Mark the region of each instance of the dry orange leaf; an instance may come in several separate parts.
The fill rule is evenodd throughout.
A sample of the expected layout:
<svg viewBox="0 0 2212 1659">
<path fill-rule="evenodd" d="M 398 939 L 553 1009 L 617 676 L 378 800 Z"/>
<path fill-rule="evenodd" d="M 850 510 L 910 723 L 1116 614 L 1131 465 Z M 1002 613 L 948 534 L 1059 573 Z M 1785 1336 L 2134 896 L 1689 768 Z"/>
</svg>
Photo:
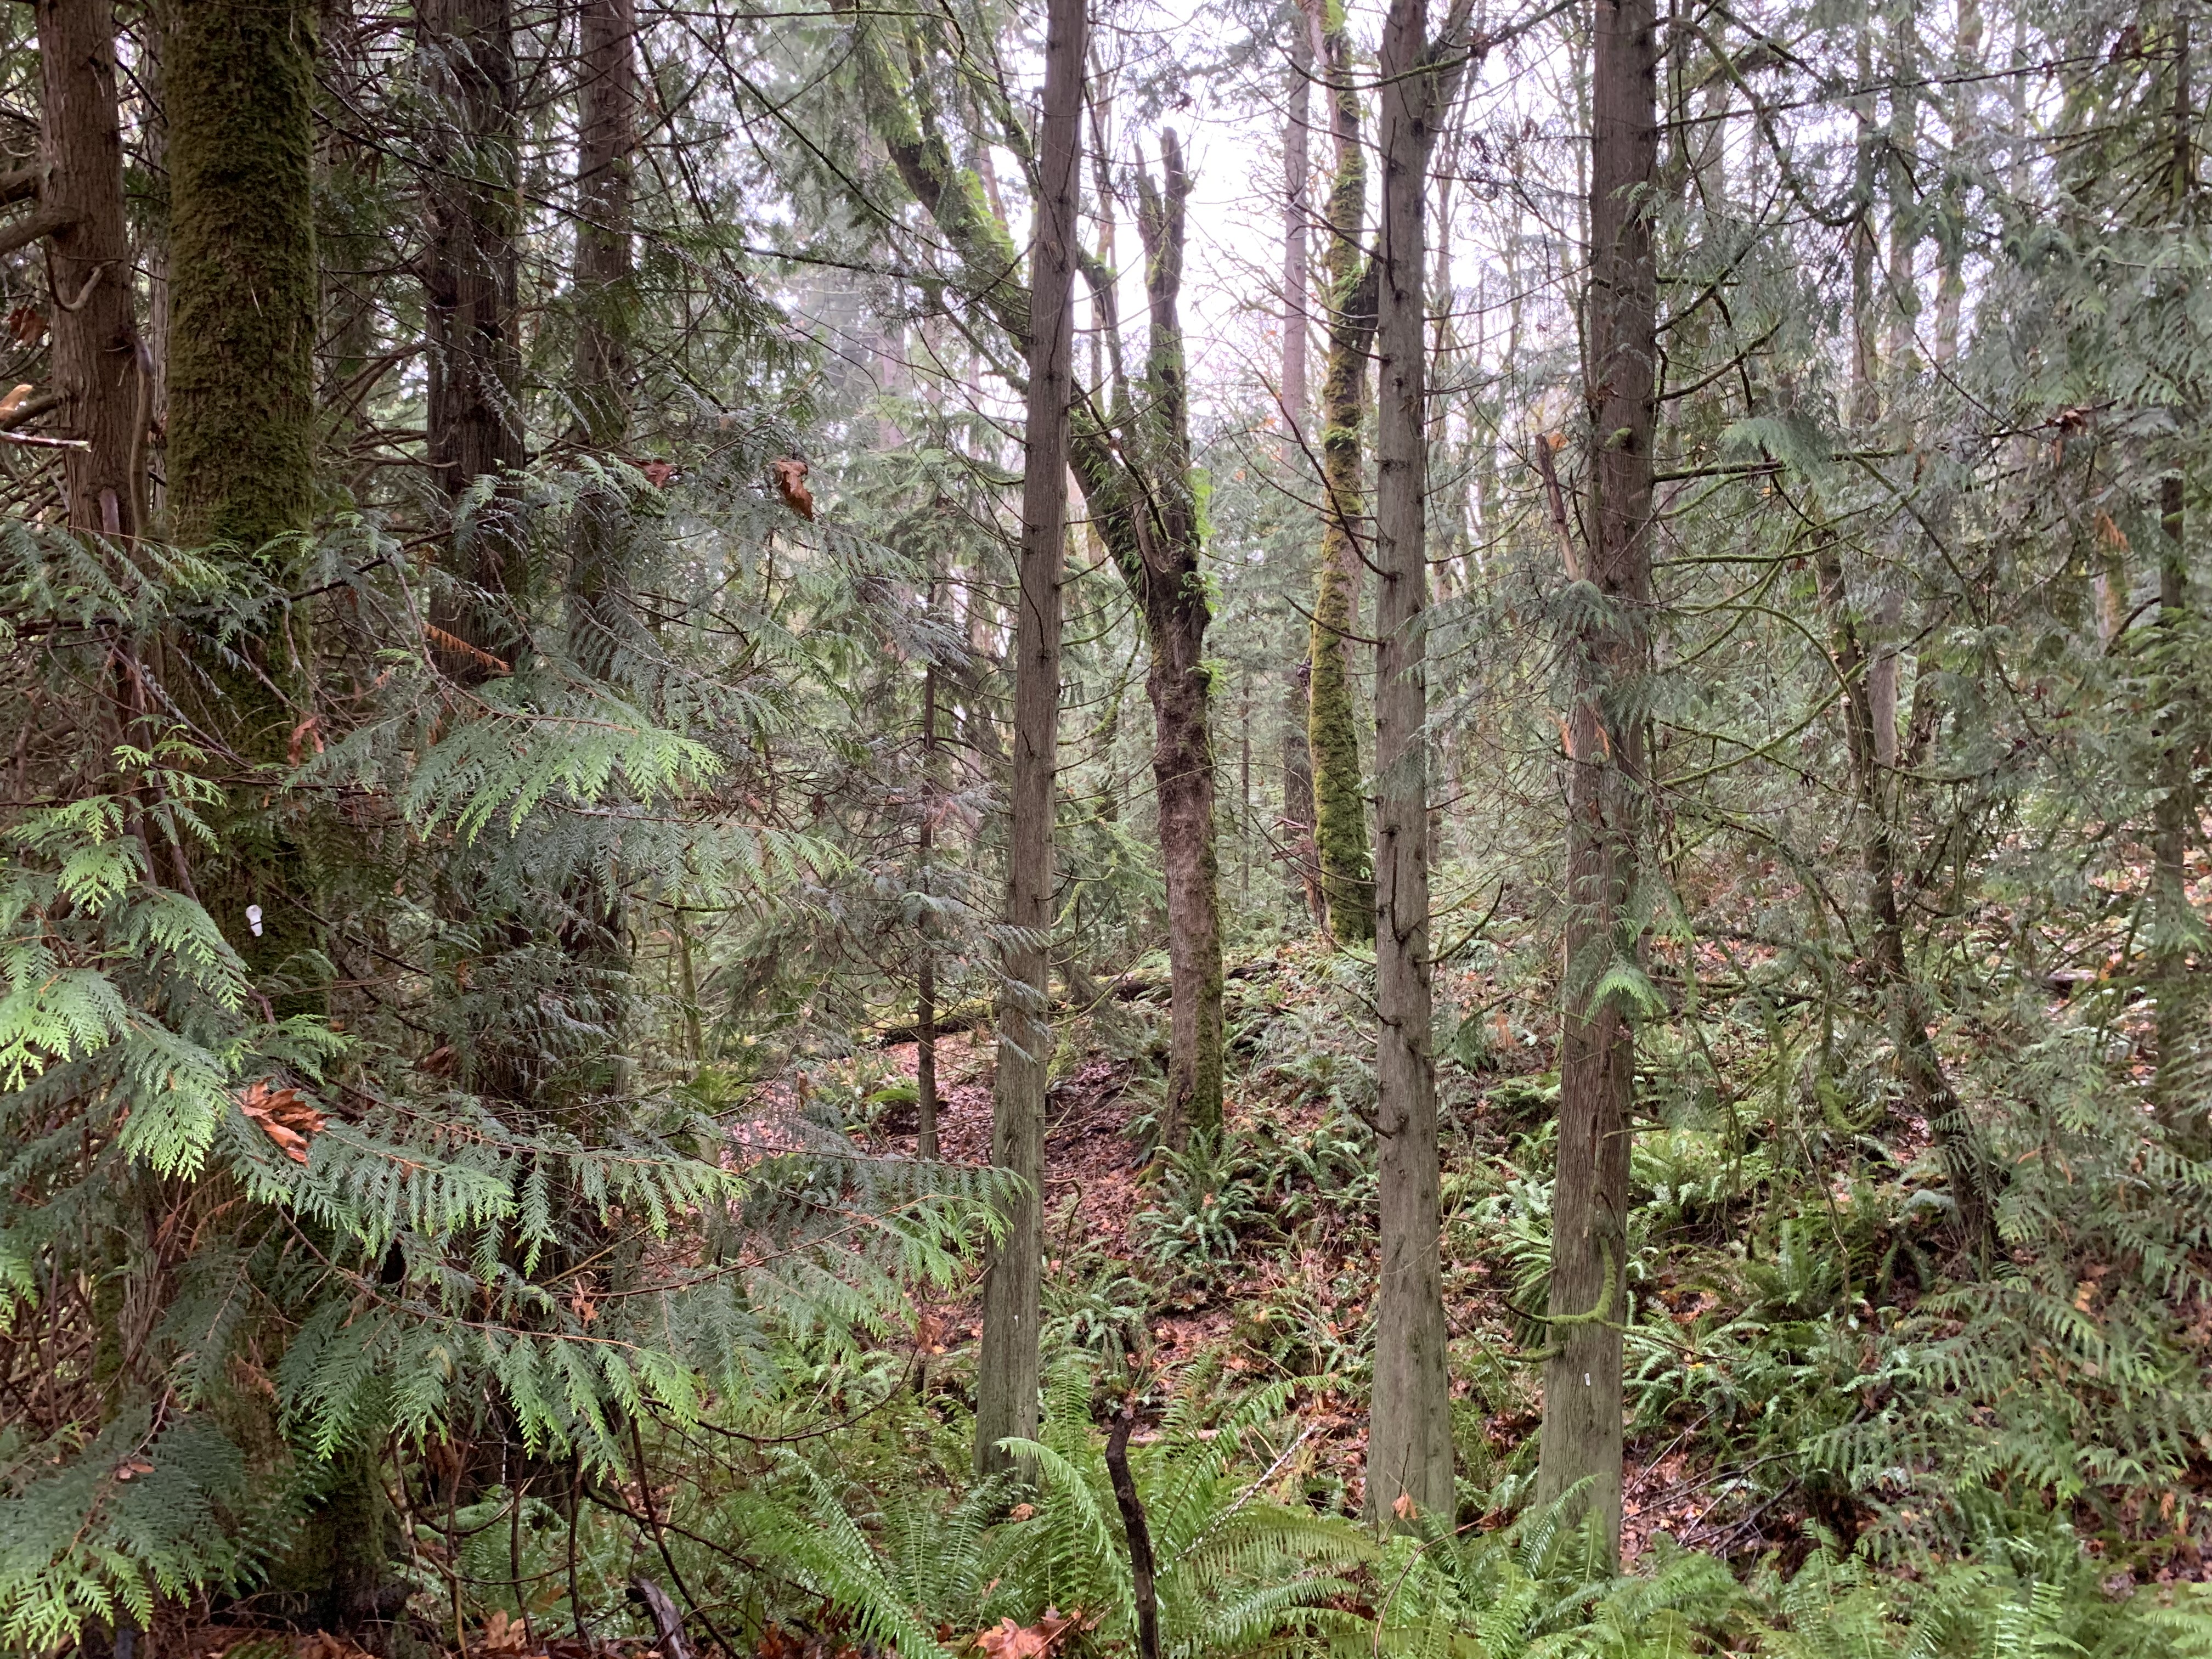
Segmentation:
<svg viewBox="0 0 2212 1659">
<path fill-rule="evenodd" d="M 976 1633 L 971 1645 L 987 1659 L 1045 1659 L 1067 1636 L 1085 1627 L 1077 1617 L 1060 1614 L 1055 1607 L 1048 1607 L 1035 1625 L 1018 1626 L 1011 1617 L 1002 1619 L 996 1627 Z"/>
<path fill-rule="evenodd" d="M 285 1155 L 303 1166 L 307 1163 L 309 1139 L 325 1127 L 325 1116 L 305 1101 L 297 1090 L 288 1087 L 276 1089 L 265 1079 L 250 1085 L 237 1097 L 241 1112 L 257 1123 Z"/>
<path fill-rule="evenodd" d="M 816 516 L 813 499 L 806 483 L 809 471 L 809 464 L 795 456 L 777 459 L 773 466 L 773 472 L 779 492 L 787 507 L 804 519 L 812 522 Z"/>
</svg>

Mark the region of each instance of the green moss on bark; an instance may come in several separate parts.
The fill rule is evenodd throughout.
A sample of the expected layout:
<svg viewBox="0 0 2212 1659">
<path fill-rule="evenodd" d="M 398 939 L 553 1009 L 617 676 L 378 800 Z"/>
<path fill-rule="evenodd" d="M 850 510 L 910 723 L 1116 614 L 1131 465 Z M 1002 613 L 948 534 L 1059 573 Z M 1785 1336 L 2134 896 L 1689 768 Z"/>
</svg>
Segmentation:
<svg viewBox="0 0 2212 1659">
<path fill-rule="evenodd" d="M 1322 392 L 1324 499 L 1321 570 L 1312 624 L 1309 727 L 1316 808 L 1316 855 L 1330 931 L 1340 943 L 1364 943 L 1374 938 L 1375 912 L 1371 853 L 1350 665 L 1358 622 L 1363 553 L 1357 538 L 1364 508 L 1362 442 L 1367 368 L 1376 319 L 1376 275 L 1358 245 L 1367 188 L 1366 161 L 1360 140 L 1358 108 L 1341 7 L 1329 6 L 1325 45 L 1336 160 L 1329 200 L 1326 267 L 1329 308 L 1328 347 Z"/>
<path fill-rule="evenodd" d="M 313 348 L 317 290 L 312 201 L 313 8 L 297 0 L 177 0 L 172 8 L 163 67 L 172 191 L 170 272 L 174 309 L 170 354 L 168 469 L 176 539 L 186 544 L 229 544 L 253 550 L 308 526 L 313 509 Z"/>
</svg>

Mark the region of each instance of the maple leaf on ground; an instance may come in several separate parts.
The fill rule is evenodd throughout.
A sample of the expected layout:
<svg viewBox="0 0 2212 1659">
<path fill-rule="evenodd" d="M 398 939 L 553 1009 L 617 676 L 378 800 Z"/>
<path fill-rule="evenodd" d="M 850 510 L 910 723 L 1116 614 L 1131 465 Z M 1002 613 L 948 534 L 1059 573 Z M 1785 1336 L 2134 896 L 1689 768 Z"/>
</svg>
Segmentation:
<svg viewBox="0 0 2212 1659">
<path fill-rule="evenodd" d="M 777 488 L 785 504 L 798 515 L 811 522 L 816 516 L 813 499 L 806 483 L 809 471 L 808 462 L 795 457 L 782 457 L 773 463 L 773 471 Z"/>
<path fill-rule="evenodd" d="M 303 1166 L 308 1162 L 310 1138 L 325 1127 L 325 1116 L 304 1100 L 297 1090 L 289 1087 L 273 1088 L 266 1079 L 251 1085 L 237 1097 L 241 1113 L 257 1123 L 286 1156 Z"/>
</svg>

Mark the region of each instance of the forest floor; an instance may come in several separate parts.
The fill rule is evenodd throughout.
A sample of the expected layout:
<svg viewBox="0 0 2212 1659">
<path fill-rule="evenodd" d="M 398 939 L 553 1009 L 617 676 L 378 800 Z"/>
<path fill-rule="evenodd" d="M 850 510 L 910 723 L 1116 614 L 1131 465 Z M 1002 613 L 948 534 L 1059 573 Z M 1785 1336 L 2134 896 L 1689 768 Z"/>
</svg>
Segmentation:
<svg viewBox="0 0 2212 1659">
<path fill-rule="evenodd" d="M 1139 1370 L 1168 1379 L 1205 1362 L 1255 1382 L 1284 1373 L 1279 1353 L 1255 1332 L 1288 1302 L 1330 1342 L 1308 1346 L 1345 1353 L 1364 1346 L 1373 1269 L 1372 1240 L 1357 1225 L 1266 1229 L 1209 1274 L 1179 1273 L 1160 1263 L 1145 1233 L 1160 1195 L 1162 1167 L 1149 1161 L 1142 1142 L 1148 1103 L 1132 1089 L 1139 1063 L 1093 1048 L 1062 1056 L 1049 1094 L 1047 1136 L 1048 1297 L 1118 1273 L 1152 1289 L 1133 1345 Z M 1809 1510 L 1804 1503 L 1735 1503 L 1729 1462 L 1696 1437 L 1696 1425 L 1630 1443 L 1624 1501 L 1623 1558 L 1632 1565 L 1662 1530 L 1683 1546 L 1723 1555 L 1802 1554 Z M 1501 1250 L 1446 1261 L 1447 1316 L 1456 1360 L 1474 1353 L 1482 1376 L 1455 1376 L 1455 1421 L 1463 1454 L 1495 1472 L 1534 1445 L 1541 1410 L 1534 1370 L 1508 1358 L 1516 1344 L 1510 1259 Z M 1357 1388 L 1323 1387 L 1299 1391 L 1293 1411 L 1303 1436 L 1292 1468 L 1315 1490 L 1334 1486 L 1346 1510 L 1357 1512 L 1362 1494 L 1365 1412 Z M 994 1036 L 983 1028 L 939 1038 L 940 1156 L 980 1167 L 990 1162 Z M 1263 1066 L 1250 1066 L 1227 1101 L 1228 1139 L 1294 1143 L 1321 1130 L 1328 1113 L 1323 1101 L 1285 1096 Z M 1487 1158 L 1494 1170 L 1508 1167 L 1508 1145 L 1522 1124 L 1511 1103 L 1492 1109 L 1486 1087 L 1457 1104 L 1447 1164 Z M 1661 1273 L 1646 1305 L 1686 1328 L 1729 1310 L 1694 1271 Z M 933 1306 L 924 1317 L 931 1347 L 958 1366 L 981 1334 L 979 1301 Z M 911 1111 L 884 1126 L 885 1149 L 914 1152 Z M 916 1046 L 908 1041 L 887 1047 L 883 1058 L 902 1076 L 915 1075 Z M 1540 1064 L 1549 1046 L 1518 1045 L 1525 1066 Z M 1070 1035 L 1074 1044 L 1097 1040 L 1086 1021 Z M 1478 1007 L 1486 986 L 1462 987 Z M 1528 1079 L 1493 1073 L 1492 1085 Z"/>
</svg>

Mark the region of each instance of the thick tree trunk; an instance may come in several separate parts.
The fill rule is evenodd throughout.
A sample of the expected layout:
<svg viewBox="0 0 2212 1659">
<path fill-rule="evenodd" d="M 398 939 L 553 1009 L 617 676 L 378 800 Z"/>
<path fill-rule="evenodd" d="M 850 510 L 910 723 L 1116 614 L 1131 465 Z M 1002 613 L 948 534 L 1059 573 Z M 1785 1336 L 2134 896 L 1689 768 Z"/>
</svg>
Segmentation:
<svg viewBox="0 0 2212 1659">
<path fill-rule="evenodd" d="M 1046 1084 L 1053 1035 L 1047 1014 L 1054 878 L 1053 854 L 1069 417 L 1073 397 L 1073 282 L 1076 250 L 1076 197 L 1086 28 L 1085 0 L 1049 0 L 1044 94 L 1040 127 L 1041 181 L 1033 259 L 1022 532 L 1015 638 L 1015 708 L 1006 921 L 1019 941 L 1007 949 L 994 1102 L 993 1162 L 1023 1183 L 1010 1202 L 1003 1236 L 990 1249 L 983 1285 L 983 1334 L 979 1358 L 975 1461 L 979 1477 L 1010 1466 L 1003 1439 L 1035 1437 L 1039 1416 L 1042 1158 Z"/>
<path fill-rule="evenodd" d="M 1375 328 L 1375 272 L 1360 252 L 1367 175 L 1347 27 L 1340 9 L 1333 9 L 1324 41 L 1336 167 L 1328 210 L 1324 265 L 1328 286 L 1328 345 L 1322 396 L 1323 535 L 1310 644 L 1310 739 L 1316 807 L 1316 849 L 1329 925 L 1334 938 L 1349 945 L 1372 938 L 1374 890 L 1352 671 L 1366 560 L 1362 446 L 1368 363 Z"/>
<path fill-rule="evenodd" d="M 302 0 L 191 0 L 171 9 L 163 66 L 171 188 L 170 289 L 172 298 L 167 465 L 176 539 L 188 545 L 220 542 L 258 550 L 273 538 L 306 530 L 313 510 L 313 351 L 317 289 L 313 213 L 313 8 Z"/>
<path fill-rule="evenodd" d="M 61 434 L 86 441 L 89 447 L 63 452 L 63 471 L 68 522 L 73 529 L 120 538 L 139 534 L 144 501 L 143 452 L 150 388 L 149 366 L 135 322 L 132 259 L 124 210 L 122 154 L 117 101 L 112 0 L 39 0 L 36 15 L 43 92 L 45 177 L 40 194 L 40 210 L 62 218 L 48 241 L 49 285 L 58 302 L 51 307 L 52 392 L 63 399 L 52 419 Z"/>
<path fill-rule="evenodd" d="M 1638 851 L 1645 744 L 1635 684 L 1647 671 L 1656 343 L 1651 201 L 1657 158 L 1654 0 L 1595 0 L 1585 396 L 1591 412 L 1589 580 L 1605 605 L 1571 642 L 1578 683 L 1569 723 L 1568 892 L 1559 1129 L 1538 1502 L 1569 1499 L 1600 1527 L 1608 1550 L 1618 1553 L 1622 1477 L 1622 1331 L 1626 1314 L 1626 1236 L 1635 1039 L 1626 992 L 1607 970 L 1637 963 L 1642 944 L 1626 908 Z"/>
<path fill-rule="evenodd" d="M 1425 491 L 1427 484 L 1425 290 L 1426 177 L 1437 109 L 1424 0 L 1392 0 L 1385 22 L 1381 57 L 1382 225 L 1377 258 L 1376 619 L 1375 745 L 1376 781 L 1376 909 L 1380 1271 L 1364 1509 L 1370 1522 L 1386 1522 L 1406 1508 L 1450 1522 L 1455 1509 L 1453 1455 L 1440 1256 L 1440 1164 L 1431 1023 L 1425 629 L 1427 596 Z"/>
<path fill-rule="evenodd" d="M 417 41 L 432 107 L 427 191 L 429 243 L 422 261 L 428 353 L 428 453 L 431 472 L 448 497 L 458 500 L 481 477 L 501 477 L 521 466 L 526 456 L 519 399 L 516 132 L 516 89 L 509 0 L 428 0 L 417 11 Z M 497 494 L 456 537 L 449 568 L 455 580 L 433 606 L 433 624 L 474 649 L 444 653 L 447 670 L 464 680 L 483 678 L 492 659 L 511 662 L 514 648 L 498 599 L 512 578 L 519 546 Z"/>
</svg>

